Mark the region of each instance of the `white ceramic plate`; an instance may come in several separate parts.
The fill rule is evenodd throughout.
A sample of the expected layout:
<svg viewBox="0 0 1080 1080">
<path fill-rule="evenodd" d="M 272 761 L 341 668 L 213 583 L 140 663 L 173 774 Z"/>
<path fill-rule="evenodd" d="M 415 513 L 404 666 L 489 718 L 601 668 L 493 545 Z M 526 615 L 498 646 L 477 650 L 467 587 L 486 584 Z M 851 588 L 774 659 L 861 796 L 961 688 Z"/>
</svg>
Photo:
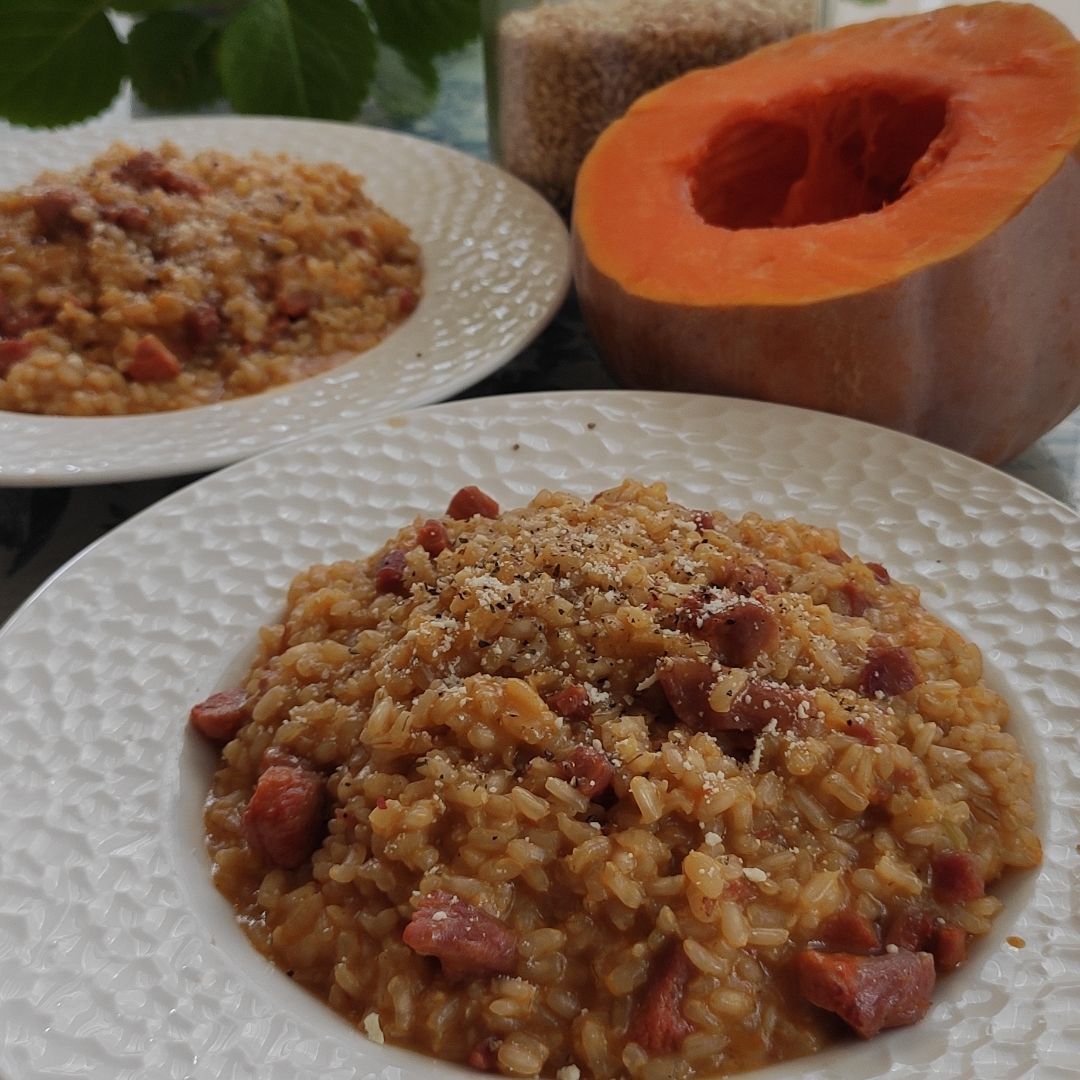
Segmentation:
<svg viewBox="0 0 1080 1080">
<path fill-rule="evenodd" d="M 406 135 L 355 125 L 263 118 L 213 117 L 96 125 L 48 133 L 7 133 L 0 161 L 0 190 L 30 181 L 43 169 L 69 168 L 86 162 L 117 139 L 150 148 L 169 138 L 188 151 L 214 147 L 235 154 L 282 151 L 312 161 L 334 161 L 364 176 L 366 194 L 410 227 L 423 252 L 425 293 L 414 315 L 375 348 L 324 374 L 259 395 L 175 412 L 125 417 L 62 418 L 0 412 L 0 485 L 80 484 L 138 479 L 209 470 L 339 422 L 352 422 L 450 397 L 495 370 L 523 348 L 551 318 L 567 293 L 570 273 L 567 230 L 554 210 L 529 187 L 498 169 L 462 153 Z"/>
<path fill-rule="evenodd" d="M 47 583 L 0 634 L 0 1077 L 33 1078 L 276 1080 L 474 1076 L 365 1039 L 257 955 L 210 884 L 199 816 L 215 757 L 185 726 L 189 705 L 238 679 L 251 654 L 258 626 L 279 617 L 288 580 L 306 565 L 367 552 L 417 514 L 441 511 L 456 488 L 476 481 L 506 506 L 521 504 L 545 485 L 590 494 L 627 476 L 668 481 L 673 496 L 693 504 L 839 524 L 844 546 L 922 588 L 926 603 L 983 647 L 988 677 L 1014 707 L 1014 730 L 1035 762 L 1045 865 L 1007 885 L 1005 911 L 962 970 L 940 984 L 931 1014 L 919 1025 L 756 1075 L 834 1080 L 894 1076 L 968 1080 L 1065 1077 L 1080 1059 L 1080 947 L 1078 677 L 1074 661 L 1080 614 L 1080 529 L 1073 511 L 1003 474 L 926 443 L 853 421 L 777 406 L 715 398 L 616 392 L 479 399 L 394 416 L 257 457 L 184 489 L 106 536 Z"/>
</svg>

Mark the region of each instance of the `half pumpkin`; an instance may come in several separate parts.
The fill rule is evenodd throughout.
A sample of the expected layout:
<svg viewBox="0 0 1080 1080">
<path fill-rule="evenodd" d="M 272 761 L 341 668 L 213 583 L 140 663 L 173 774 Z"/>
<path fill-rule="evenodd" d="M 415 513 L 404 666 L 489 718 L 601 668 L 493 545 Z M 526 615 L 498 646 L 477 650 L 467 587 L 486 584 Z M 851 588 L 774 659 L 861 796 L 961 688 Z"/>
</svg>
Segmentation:
<svg viewBox="0 0 1080 1080">
<path fill-rule="evenodd" d="M 993 463 L 1023 449 L 1080 404 L 1080 45 L 1054 16 L 1032 5 L 989 3 L 861 24 L 774 44 L 727 66 L 693 72 L 641 98 L 602 135 L 579 172 L 574 205 L 575 280 L 586 321 L 609 367 L 629 385 L 733 394 L 832 411 L 914 433 Z"/>
</svg>

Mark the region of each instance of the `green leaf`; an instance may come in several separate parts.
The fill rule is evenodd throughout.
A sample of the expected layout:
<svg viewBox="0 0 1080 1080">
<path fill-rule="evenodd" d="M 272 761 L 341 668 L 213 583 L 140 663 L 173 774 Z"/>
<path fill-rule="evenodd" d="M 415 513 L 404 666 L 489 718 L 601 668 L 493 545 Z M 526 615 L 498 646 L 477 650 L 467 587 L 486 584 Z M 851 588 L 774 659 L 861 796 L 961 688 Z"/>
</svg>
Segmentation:
<svg viewBox="0 0 1080 1080">
<path fill-rule="evenodd" d="M 196 16 L 179 12 L 160 12 L 149 16 L 134 26 L 128 36 L 130 75 L 133 88 L 140 100 L 154 109 L 181 109 L 194 108 L 215 100 L 222 94 L 215 66 L 216 48 L 219 35 L 215 27 Z"/>
<path fill-rule="evenodd" d="M 188 9 L 192 7 L 191 0 L 114 0 L 106 5 L 113 11 L 129 14 L 144 14 L 169 10 Z"/>
<path fill-rule="evenodd" d="M 435 107 L 439 89 L 439 75 L 434 63 L 428 58 L 405 56 L 390 47 L 379 46 L 372 91 L 374 100 L 391 122 L 399 124 L 409 123 L 427 115 Z"/>
<path fill-rule="evenodd" d="M 111 10 L 131 14 L 146 14 L 167 11 L 182 11 L 210 21 L 219 20 L 242 5 L 247 0 L 114 0 L 107 5 Z"/>
<path fill-rule="evenodd" d="M 228 100 L 238 112 L 314 117 L 345 120 L 354 118 L 371 82 L 375 61 L 375 43 L 371 28 L 361 9 L 351 0 L 255 0 L 228 23 L 222 35 L 218 56 L 220 77 Z"/>
<path fill-rule="evenodd" d="M 480 32 L 480 0 L 366 0 L 381 40 L 405 55 L 419 57 L 429 57 L 457 50 L 474 40 Z"/>
<path fill-rule="evenodd" d="M 105 13 L 106 0 L 0 0 L 0 114 L 14 123 L 35 126 L 54 126 L 83 120 L 105 109 L 117 94 L 126 71 L 124 49 Z"/>
</svg>

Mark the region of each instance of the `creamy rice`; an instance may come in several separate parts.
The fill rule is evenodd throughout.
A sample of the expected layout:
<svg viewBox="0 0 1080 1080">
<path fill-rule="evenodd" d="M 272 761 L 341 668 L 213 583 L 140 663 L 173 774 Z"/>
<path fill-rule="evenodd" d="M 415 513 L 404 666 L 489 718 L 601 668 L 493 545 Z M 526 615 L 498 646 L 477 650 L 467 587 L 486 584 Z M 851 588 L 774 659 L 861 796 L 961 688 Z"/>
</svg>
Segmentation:
<svg viewBox="0 0 1080 1080">
<path fill-rule="evenodd" d="M 339 166 L 254 154 L 241 159 L 213 149 L 188 157 L 168 142 L 153 152 L 117 144 L 83 169 L 42 175 L 33 184 L 0 197 L 0 410 L 84 416 L 137 413 L 184 408 L 255 393 L 310 376 L 375 345 L 415 308 L 420 298 L 420 253 L 407 228 L 365 197 L 361 179 Z"/>
<path fill-rule="evenodd" d="M 205 817 L 216 885 L 234 904 L 256 947 L 372 1037 L 510 1076 L 677 1078 L 734 1072 L 813 1052 L 845 1035 L 845 1026 L 814 997 L 810 961 L 917 971 L 924 981 L 962 962 L 969 942 L 987 932 L 1002 903 L 982 886 L 1041 859 L 1032 806 L 1032 770 L 1008 732 L 1006 703 L 982 681 L 979 650 L 921 606 L 917 590 L 843 551 L 835 531 L 748 514 L 739 521 L 673 504 L 662 486 L 627 482 L 591 501 L 542 491 L 525 508 L 501 512 L 475 493 L 454 497 L 452 515 L 417 520 L 368 558 L 309 568 L 292 583 L 282 621 L 261 631 L 258 656 L 241 687 L 192 710 L 198 727 L 226 741 Z M 916 1020 L 929 1002 L 913 997 L 888 1012 L 883 1027 Z M 878 1020 L 845 1019 L 867 1036 Z"/>
</svg>

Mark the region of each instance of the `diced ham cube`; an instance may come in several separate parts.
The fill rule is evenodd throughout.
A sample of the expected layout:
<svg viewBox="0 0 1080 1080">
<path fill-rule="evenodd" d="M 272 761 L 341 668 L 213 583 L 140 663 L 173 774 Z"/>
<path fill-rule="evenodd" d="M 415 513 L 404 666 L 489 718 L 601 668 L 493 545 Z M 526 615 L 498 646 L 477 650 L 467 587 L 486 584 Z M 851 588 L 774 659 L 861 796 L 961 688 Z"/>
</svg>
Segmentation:
<svg viewBox="0 0 1080 1080">
<path fill-rule="evenodd" d="M 271 865 L 293 870 L 307 861 L 322 841 L 326 828 L 323 812 L 325 785 L 320 774 L 305 766 L 271 765 L 259 778 L 244 814 L 244 834 L 250 847 Z"/>
<path fill-rule="evenodd" d="M 923 907 L 908 904 L 894 913 L 885 925 L 884 942 L 886 946 L 895 946 L 900 949 L 917 952 L 930 950 L 936 928 L 935 917 Z"/>
<path fill-rule="evenodd" d="M 678 657 L 663 660 L 657 670 L 657 679 L 677 719 L 692 730 L 700 730 L 708 727 L 712 718 L 720 716 L 709 706 L 709 694 L 717 676 L 709 664 L 692 658 Z"/>
<path fill-rule="evenodd" d="M 882 944 L 877 926 L 869 920 L 850 909 L 843 909 L 826 918 L 820 925 L 813 936 L 815 941 L 820 942 L 826 951 L 866 955 L 882 952 Z"/>
<path fill-rule="evenodd" d="M 555 712 L 562 717 L 575 721 L 587 720 L 592 715 L 592 706 L 589 694 L 585 687 L 579 684 L 572 683 L 547 697 L 547 704 Z"/>
<path fill-rule="evenodd" d="M 460 489 L 452 498 L 448 507 L 448 516 L 457 520 L 466 520 L 477 515 L 488 518 L 497 518 L 499 514 L 499 506 L 497 502 L 473 484 Z"/>
<path fill-rule="evenodd" d="M 934 938 L 932 949 L 936 967 L 938 971 L 949 971 L 954 970 L 963 964 L 967 956 L 967 934 L 965 930 L 957 926 L 946 925 L 938 928 Z"/>
<path fill-rule="evenodd" d="M 916 905 L 907 905 L 894 913 L 885 928 L 884 943 L 905 950 L 932 953 L 938 971 L 951 970 L 960 965 L 966 957 L 967 947 L 967 934 L 963 929 L 945 922 L 942 918 L 936 917 L 926 908 Z"/>
<path fill-rule="evenodd" d="M 685 598 L 676 613 L 675 624 L 678 629 L 706 641 L 722 662 L 733 667 L 750 667 L 760 654 L 774 651 L 779 641 L 779 628 L 772 610 L 753 598 L 739 599 L 731 593 L 726 594 L 705 590 Z"/>
<path fill-rule="evenodd" d="M 167 381 L 174 378 L 182 372 L 182 365 L 174 353 L 162 343 L 156 335 L 146 334 L 136 344 L 132 358 L 125 370 L 126 378 L 136 382 L 150 382 Z"/>
<path fill-rule="evenodd" d="M 202 734 L 208 738 L 218 741 L 227 741 L 233 739 L 248 717 L 246 705 L 247 695 L 243 688 L 235 688 L 213 694 L 204 701 L 192 707 L 189 717 L 191 724 Z"/>
<path fill-rule="evenodd" d="M 977 859 L 970 852 L 946 851 L 935 855 L 931 860 L 931 884 L 934 897 L 942 903 L 959 903 L 980 898 L 985 895 L 985 880 Z"/>
<path fill-rule="evenodd" d="M 627 1036 L 650 1054 L 659 1055 L 675 1053 L 694 1028 L 682 1013 L 682 1004 L 686 989 L 694 971 L 683 950 L 681 942 L 676 940 L 669 943 L 652 962 L 646 984 L 631 1021 Z"/>
<path fill-rule="evenodd" d="M 305 766 L 273 765 L 261 774 L 243 817 L 244 832 L 251 848 L 269 865 L 287 869 L 295 869 L 304 863 L 318 847 L 325 831 L 326 823 L 323 816 L 324 782 L 321 776 Z"/>
<path fill-rule="evenodd" d="M 666 658 L 657 669 L 657 678 L 678 720 L 691 729 L 713 732 L 732 731 L 758 733 L 775 720 L 780 731 L 799 731 L 804 728 L 813 698 L 809 691 L 762 679 L 750 679 L 734 698 L 727 712 L 719 712 L 711 707 L 709 696 L 717 677 L 710 664 L 691 658 Z"/>
<path fill-rule="evenodd" d="M 409 591 L 405 582 L 404 572 L 406 563 L 406 553 L 400 549 L 392 549 L 383 555 L 376 567 L 375 576 L 375 587 L 377 593 L 391 593 L 399 595 L 406 595 Z"/>
<path fill-rule="evenodd" d="M 759 564 L 745 564 L 734 567 L 730 572 L 724 584 L 729 588 L 743 596 L 748 596 L 760 587 L 770 594 L 775 594 L 782 591 L 782 584 L 774 574 L 767 568 Z"/>
<path fill-rule="evenodd" d="M 872 606 L 868 597 L 854 582 L 848 581 L 839 587 L 843 603 L 848 610 L 839 613 L 859 617 L 863 616 L 867 609 Z"/>
<path fill-rule="evenodd" d="M 449 534 L 444 524 L 436 519 L 428 519 L 417 529 L 417 542 L 431 557 L 435 557 L 449 546 Z"/>
<path fill-rule="evenodd" d="M 501 921 L 478 907 L 446 891 L 438 890 L 423 896 L 403 933 L 403 942 L 421 955 L 437 957 L 442 965 L 444 973 L 453 978 L 509 974 L 515 970 L 517 961 L 517 942 L 515 933 Z"/>
<path fill-rule="evenodd" d="M 884 1029 L 908 1025 L 921 1020 L 930 1007 L 936 979 L 934 960 L 929 953 L 903 950 L 871 956 L 803 950 L 795 956 L 793 963 L 800 991 L 807 1000 L 818 1007 L 837 1014 L 862 1038 L 871 1038 Z"/>
<path fill-rule="evenodd" d="M 887 569 L 881 564 L 877 562 L 867 562 L 865 565 L 870 569 L 879 584 L 889 584 L 892 579 Z"/>
<path fill-rule="evenodd" d="M 66 232 L 84 235 L 89 231 L 89 222 L 73 212 L 82 204 L 79 194 L 68 189 L 50 189 L 34 196 L 31 201 L 31 206 L 42 234 L 50 240 L 57 240 Z"/>
<path fill-rule="evenodd" d="M 874 697 L 879 693 L 888 696 L 904 693 L 913 688 L 919 681 L 919 676 L 909 650 L 903 647 L 886 647 L 869 650 L 867 660 L 859 679 L 859 690 L 864 696 Z"/>
<path fill-rule="evenodd" d="M 561 763 L 563 778 L 570 782 L 590 801 L 597 801 L 608 791 L 614 778 L 614 766 L 606 753 L 592 746 L 577 746 Z"/>
<path fill-rule="evenodd" d="M 759 732 L 775 719 L 779 731 L 804 732 L 814 698 L 810 691 L 765 679 L 750 679 L 741 694 L 736 696 L 727 716 L 731 730 Z"/>
<path fill-rule="evenodd" d="M 156 187 L 168 193 L 192 195 L 197 197 L 207 193 L 209 189 L 206 184 L 196 178 L 177 171 L 166 165 L 160 157 L 150 151 L 142 151 L 137 153 L 115 169 L 112 174 L 113 178 L 143 190 Z"/>
<path fill-rule="evenodd" d="M 196 305 L 188 311 L 184 319 L 184 325 L 189 343 L 196 350 L 206 348 L 217 341 L 222 331 L 223 321 L 217 309 L 211 304 L 203 302 Z"/>
<path fill-rule="evenodd" d="M 698 633 L 710 646 L 723 663 L 733 667 L 746 667 L 752 665 L 759 655 L 773 653 L 779 642 L 779 629 L 775 617 L 770 609 L 755 600 L 746 599 L 718 613 L 709 615 L 702 621 Z"/>
<path fill-rule="evenodd" d="M 6 376 L 12 367 L 27 356 L 33 351 L 34 346 L 30 343 L 21 339 L 12 339 L 8 340 L 0 340 L 0 377 Z"/>
</svg>

